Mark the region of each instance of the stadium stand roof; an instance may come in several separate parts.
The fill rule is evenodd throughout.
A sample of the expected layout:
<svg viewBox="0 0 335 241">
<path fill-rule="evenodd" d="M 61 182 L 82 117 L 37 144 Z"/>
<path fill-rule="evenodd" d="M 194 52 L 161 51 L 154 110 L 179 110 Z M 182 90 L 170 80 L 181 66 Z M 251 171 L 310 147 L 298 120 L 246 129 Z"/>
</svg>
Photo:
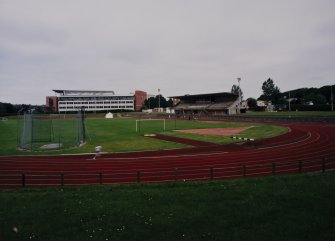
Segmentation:
<svg viewBox="0 0 335 241">
<path fill-rule="evenodd" d="M 221 92 L 217 93 L 211 93 L 203 94 L 189 95 L 189 94 L 181 96 L 172 96 L 168 98 L 182 99 L 181 100 L 198 99 L 204 99 L 209 98 L 226 97 L 237 98 L 238 96 L 239 95 L 227 92 Z"/>
<path fill-rule="evenodd" d="M 218 93 L 198 94 L 194 95 L 174 96 L 169 98 L 177 99 L 180 102 L 175 103 L 174 109 L 177 115 L 220 115 L 237 114 L 240 110 L 237 104 L 239 96 L 235 94 L 227 92 L 220 92 Z"/>
</svg>

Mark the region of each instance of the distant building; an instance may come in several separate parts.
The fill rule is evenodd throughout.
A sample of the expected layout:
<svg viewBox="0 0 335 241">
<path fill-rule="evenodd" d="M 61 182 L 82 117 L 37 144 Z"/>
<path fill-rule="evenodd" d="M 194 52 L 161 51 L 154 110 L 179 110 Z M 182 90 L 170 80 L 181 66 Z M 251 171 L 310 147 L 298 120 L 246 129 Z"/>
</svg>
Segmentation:
<svg viewBox="0 0 335 241">
<path fill-rule="evenodd" d="M 54 113 L 52 112 L 58 112 L 58 105 L 57 96 L 47 96 L 46 99 L 46 105 L 47 111 Z"/>
<path fill-rule="evenodd" d="M 104 91 L 82 90 L 53 90 L 57 95 L 57 112 L 70 112 L 76 111 L 81 108 L 85 108 L 85 111 L 102 111 L 127 110 L 134 111 L 134 95 L 116 95 L 114 91 Z M 51 98 L 54 100 L 55 97 L 47 97 L 47 102 Z"/>
<path fill-rule="evenodd" d="M 243 100 L 241 103 L 241 109 L 243 110 L 247 110 L 249 108 L 248 103 L 246 100 Z"/>
<path fill-rule="evenodd" d="M 135 111 L 141 111 L 144 105 L 145 100 L 149 97 L 148 96 L 146 92 L 140 90 L 136 90 L 135 93 Z"/>
<path fill-rule="evenodd" d="M 268 104 L 268 102 L 263 100 L 257 100 L 257 106 L 260 107 L 266 107 Z"/>
<path fill-rule="evenodd" d="M 136 90 L 135 94 L 123 95 L 116 95 L 114 91 L 107 91 L 85 90 L 52 90 L 59 96 L 46 96 L 46 107 L 52 112 L 71 112 L 76 111 L 81 108 L 85 108 L 85 111 L 91 112 L 100 111 L 106 112 L 113 111 L 122 110 L 135 111 L 133 110 L 139 111 L 143 108 L 144 102 L 147 98 L 147 93 L 140 90 Z"/>
<path fill-rule="evenodd" d="M 189 95 L 168 97 L 173 99 L 173 103 L 177 103 L 173 108 L 175 111 L 176 115 L 189 116 L 194 116 L 194 115 L 198 116 L 221 115 L 232 115 L 241 113 L 242 108 L 239 104 L 239 96 L 235 94 L 222 92 L 222 93 L 201 94 L 195 95 Z"/>
</svg>

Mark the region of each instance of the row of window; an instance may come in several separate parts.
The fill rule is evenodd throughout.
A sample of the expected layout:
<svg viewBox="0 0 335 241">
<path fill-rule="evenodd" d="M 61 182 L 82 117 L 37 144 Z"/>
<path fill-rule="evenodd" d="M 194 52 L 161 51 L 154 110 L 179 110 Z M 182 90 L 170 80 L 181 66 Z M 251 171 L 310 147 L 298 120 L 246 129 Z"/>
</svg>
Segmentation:
<svg viewBox="0 0 335 241">
<path fill-rule="evenodd" d="M 88 109 L 94 109 L 92 110 L 97 109 L 133 109 L 133 106 L 131 105 L 127 105 L 123 106 L 82 106 L 83 108 Z M 59 109 L 62 110 L 77 110 L 78 108 L 72 106 L 68 106 L 66 107 L 60 106 Z"/>
<path fill-rule="evenodd" d="M 114 100 L 134 100 L 134 97 L 132 96 L 112 96 L 106 97 L 106 96 L 104 97 L 59 97 L 58 100 L 61 101 L 97 101 Z"/>
<path fill-rule="evenodd" d="M 102 102 L 98 101 L 99 102 L 59 102 L 59 105 L 67 105 L 72 104 L 77 105 L 88 104 L 92 105 L 101 104 L 133 104 L 133 101 L 103 101 L 105 102 L 101 101 Z"/>
</svg>

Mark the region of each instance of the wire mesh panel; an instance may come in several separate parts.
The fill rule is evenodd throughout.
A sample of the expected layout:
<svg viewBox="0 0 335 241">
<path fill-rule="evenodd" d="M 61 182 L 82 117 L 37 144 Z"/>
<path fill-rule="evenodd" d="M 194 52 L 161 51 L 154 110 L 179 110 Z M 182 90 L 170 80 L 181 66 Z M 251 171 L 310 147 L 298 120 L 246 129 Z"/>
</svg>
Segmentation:
<svg viewBox="0 0 335 241">
<path fill-rule="evenodd" d="M 30 115 L 31 120 L 32 119 L 31 123 L 32 127 L 31 126 L 32 138 L 32 142 L 51 142 L 52 140 L 52 134 L 53 130 L 52 125 L 52 118 L 51 120 L 50 116 L 44 115 L 37 115 L 35 114 L 34 116 Z"/>
<path fill-rule="evenodd" d="M 81 145 L 85 143 L 85 132 L 84 111 L 80 111 L 76 114 L 41 114 L 33 113 L 33 111 L 28 111 L 22 115 L 18 114 L 18 125 L 17 130 L 18 140 L 17 147 L 22 150 L 39 151 L 57 149 L 63 149 Z"/>
</svg>

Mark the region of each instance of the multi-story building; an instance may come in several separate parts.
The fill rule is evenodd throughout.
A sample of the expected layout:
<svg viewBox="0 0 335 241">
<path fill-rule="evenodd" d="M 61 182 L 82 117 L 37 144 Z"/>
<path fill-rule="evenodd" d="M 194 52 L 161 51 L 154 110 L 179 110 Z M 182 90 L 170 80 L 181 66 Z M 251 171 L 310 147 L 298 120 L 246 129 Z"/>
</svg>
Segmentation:
<svg viewBox="0 0 335 241">
<path fill-rule="evenodd" d="M 127 110 L 134 111 L 134 107 L 135 99 L 134 95 L 116 95 L 114 91 L 104 91 L 82 90 L 52 90 L 58 95 L 57 100 L 57 112 L 67 112 L 76 111 L 81 108 L 85 108 L 85 111 L 93 112 L 96 111 L 104 111 Z M 55 106 L 54 104 L 55 100 L 55 96 L 48 96 L 46 101 L 47 107 L 53 107 L 55 112 Z M 52 105 L 50 105 L 50 99 L 52 99 Z"/>
<path fill-rule="evenodd" d="M 48 111 L 51 112 L 57 112 L 58 110 L 58 105 L 57 96 L 47 96 L 46 99 L 46 106 Z"/>
<path fill-rule="evenodd" d="M 135 111 L 141 111 L 144 105 L 145 100 L 148 99 L 148 96 L 146 92 L 138 90 L 136 90 L 135 93 Z"/>
</svg>

